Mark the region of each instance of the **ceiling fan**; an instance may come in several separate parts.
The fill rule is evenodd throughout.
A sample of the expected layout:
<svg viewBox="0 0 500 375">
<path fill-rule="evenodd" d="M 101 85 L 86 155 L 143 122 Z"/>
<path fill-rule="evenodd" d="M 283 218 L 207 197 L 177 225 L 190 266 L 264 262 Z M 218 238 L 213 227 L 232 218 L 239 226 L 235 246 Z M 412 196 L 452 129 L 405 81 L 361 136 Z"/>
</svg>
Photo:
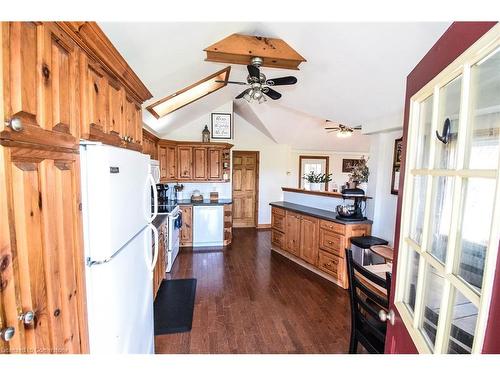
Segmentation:
<svg viewBox="0 0 500 375">
<path fill-rule="evenodd" d="M 271 88 L 271 86 L 292 85 L 297 82 L 297 78 L 293 76 L 289 76 L 271 79 L 267 79 L 265 75 L 261 73 L 259 68 L 262 65 L 263 59 L 259 57 L 253 57 L 251 60 L 251 65 L 247 65 L 247 67 L 249 74 L 247 78 L 247 82 L 228 81 L 226 83 L 250 86 L 236 97 L 237 100 L 243 98 L 250 102 L 253 100 L 258 101 L 258 103 L 262 103 L 266 101 L 265 95 L 274 100 L 281 98 L 281 94 Z M 216 81 L 220 83 L 225 81 Z"/>
<path fill-rule="evenodd" d="M 337 137 L 341 138 L 345 138 L 349 137 L 353 134 L 354 130 L 360 130 L 363 126 L 359 125 L 352 127 L 347 126 L 342 124 L 338 124 L 338 126 L 330 127 L 325 127 L 325 131 L 326 129 L 328 133 L 335 132 L 337 132 Z M 332 122 L 330 120 L 326 120 L 326 124 L 327 124 Z"/>
</svg>

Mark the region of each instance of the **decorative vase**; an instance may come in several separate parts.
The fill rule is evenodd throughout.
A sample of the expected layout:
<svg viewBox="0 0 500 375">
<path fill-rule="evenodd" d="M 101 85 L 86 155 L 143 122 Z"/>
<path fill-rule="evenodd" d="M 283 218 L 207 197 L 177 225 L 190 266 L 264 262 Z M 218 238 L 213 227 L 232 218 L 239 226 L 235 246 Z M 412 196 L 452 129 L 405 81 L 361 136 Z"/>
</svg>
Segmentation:
<svg viewBox="0 0 500 375">
<path fill-rule="evenodd" d="M 310 190 L 313 191 L 321 191 L 322 185 L 324 184 L 320 183 L 310 183 Z"/>
</svg>

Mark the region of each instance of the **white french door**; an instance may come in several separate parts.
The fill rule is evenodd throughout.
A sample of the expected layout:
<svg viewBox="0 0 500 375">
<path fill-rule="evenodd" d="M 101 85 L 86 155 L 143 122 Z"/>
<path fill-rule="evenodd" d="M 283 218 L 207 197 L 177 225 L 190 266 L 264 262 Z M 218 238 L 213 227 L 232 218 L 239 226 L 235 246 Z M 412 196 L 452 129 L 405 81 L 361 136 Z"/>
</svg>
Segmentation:
<svg viewBox="0 0 500 375">
<path fill-rule="evenodd" d="M 419 352 L 424 353 L 481 353 L 488 315 L 500 233 L 500 186 L 499 182 L 500 146 L 500 26 L 496 25 L 453 63 L 411 98 L 407 146 L 405 178 L 395 296 L 395 304 Z"/>
</svg>

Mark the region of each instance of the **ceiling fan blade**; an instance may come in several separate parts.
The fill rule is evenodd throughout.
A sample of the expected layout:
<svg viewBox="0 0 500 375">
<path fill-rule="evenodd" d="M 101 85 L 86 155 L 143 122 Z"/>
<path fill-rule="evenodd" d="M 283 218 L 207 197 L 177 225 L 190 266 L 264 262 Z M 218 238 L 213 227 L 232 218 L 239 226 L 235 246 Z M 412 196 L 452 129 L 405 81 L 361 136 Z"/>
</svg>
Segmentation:
<svg viewBox="0 0 500 375">
<path fill-rule="evenodd" d="M 260 80 L 260 73 L 259 68 L 256 67 L 252 65 L 247 65 L 247 67 L 249 74 L 254 80 L 255 82 L 259 82 Z"/>
<path fill-rule="evenodd" d="M 243 85 L 247 85 L 249 84 L 245 82 L 231 81 L 227 81 L 228 84 L 234 84 Z M 217 80 L 214 82 L 221 83 L 225 83 L 226 81 L 221 80 Z"/>
<path fill-rule="evenodd" d="M 266 81 L 266 85 L 272 86 L 285 85 L 291 85 L 297 83 L 297 78 L 293 76 L 285 76 L 287 77 L 283 77 L 270 79 Z"/>
<path fill-rule="evenodd" d="M 328 127 L 323 129 L 328 130 L 335 130 L 336 131 L 341 130 L 337 127 Z"/>
<path fill-rule="evenodd" d="M 356 130 L 361 130 L 362 129 L 362 125 L 358 125 L 350 128 Z"/>
<path fill-rule="evenodd" d="M 246 93 L 250 91 L 248 90 L 252 90 L 251 89 L 247 89 L 235 97 L 235 99 L 239 99 L 243 98 Z"/>
<path fill-rule="evenodd" d="M 280 98 L 281 98 L 282 95 L 276 91 L 272 89 L 267 87 L 265 91 L 263 89 L 263 93 L 271 98 L 271 99 L 276 100 Z"/>
</svg>

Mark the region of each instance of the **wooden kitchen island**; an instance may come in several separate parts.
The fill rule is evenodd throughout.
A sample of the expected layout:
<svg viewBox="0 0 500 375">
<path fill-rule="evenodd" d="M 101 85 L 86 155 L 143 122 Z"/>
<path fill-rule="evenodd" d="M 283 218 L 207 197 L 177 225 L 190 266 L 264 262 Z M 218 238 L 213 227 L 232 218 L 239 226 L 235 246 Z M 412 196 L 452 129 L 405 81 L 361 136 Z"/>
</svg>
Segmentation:
<svg viewBox="0 0 500 375">
<path fill-rule="evenodd" d="M 345 249 L 350 247 L 350 238 L 356 236 L 371 235 L 372 220 L 354 221 L 348 221 L 336 219 L 336 212 L 311 207 L 288 202 L 281 201 L 269 203 L 272 207 L 271 225 L 272 229 L 271 244 L 271 249 L 315 273 L 335 283 L 345 289 L 349 288 L 345 255 Z"/>
</svg>

